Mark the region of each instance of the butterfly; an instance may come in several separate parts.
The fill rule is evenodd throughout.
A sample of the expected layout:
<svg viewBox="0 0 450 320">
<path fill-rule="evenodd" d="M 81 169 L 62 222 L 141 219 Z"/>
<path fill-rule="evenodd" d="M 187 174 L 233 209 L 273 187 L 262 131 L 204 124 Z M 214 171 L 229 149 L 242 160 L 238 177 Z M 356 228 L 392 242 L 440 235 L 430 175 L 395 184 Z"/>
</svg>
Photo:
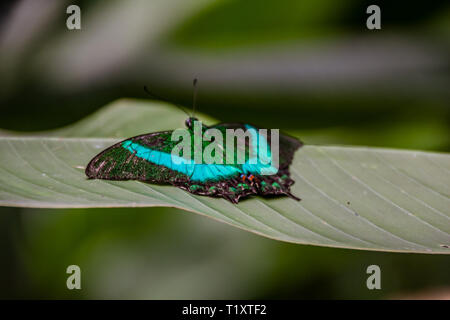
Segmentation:
<svg viewBox="0 0 450 320">
<path fill-rule="evenodd" d="M 274 168 L 272 164 L 260 161 L 262 151 L 265 158 L 271 158 L 271 130 L 267 130 L 267 134 L 261 135 L 257 127 L 249 124 L 235 123 L 221 123 L 211 126 L 207 126 L 198 121 L 195 117 L 189 116 L 185 122 L 188 131 L 193 140 L 196 126 L 201 129 L 202 134 L 209 129 L 214 129 L 225 136 L 227 130 L 235 130 L 250 131 L 253 139 L 243 140 L 230 150 L 227 144 L 227 138 L 221 142 L 214 141 L 216 148 L 212 153 L 216 153 L 224 159 L 231 154 L 231 159 L 236 160 L 239 148 L 243 149 L 244 160 L 240 165 L 238 161 L 215 163 L 209 163 L 199 162 L 177 155 L 172 152 L 178 142 L 172 139 L 173 130 L 145 134 L 126 139 L 113 145 L 96 155 L 88 164 L 85 171 L 87 177 L 91 179 L 120 180 L 136 180 L 156 184 L 169 184 L 194 194 L 212 197 L 224 198 L 235 204 L 241 199 L 253 195 L 269 196 L 274 195 L 285 195 L 296 200 L 301 200 L 290 192 L 290 186 L 295 182 L 290 176 L 289 170 L 295 151 L 302 146 L 302 142 L 292 137 L 283 134 L 279 134 L 279 161 L 278 168 Z M 201 150 L 205 150 L 214 140 L 201 140 Z"/>
</svg>

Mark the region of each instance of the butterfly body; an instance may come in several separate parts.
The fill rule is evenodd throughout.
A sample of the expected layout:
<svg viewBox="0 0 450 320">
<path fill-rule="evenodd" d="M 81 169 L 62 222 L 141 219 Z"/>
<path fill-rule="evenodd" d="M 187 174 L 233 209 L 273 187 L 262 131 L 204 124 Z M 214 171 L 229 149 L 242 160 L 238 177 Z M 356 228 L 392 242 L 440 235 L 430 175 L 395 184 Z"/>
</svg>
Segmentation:
<svg viewBox="0 0 450 320">
<path fill-rule="evenodd" d="M 290 186 L 295 182 L 290 178 L 289 169 L 295 151 L 302 146 L 301 142 L 294 138 L 280 134 L 279 145 L 279 153 L 280 157 L 278 170 L 272 174 L 262 174 L 263 170 L 273 169 L 271 165 L 253 161 L 247 151 L 244 163 L 201 163 L 173 154 L 172 151 L 178 142 L 172 140 L 172 130 L 141 135 L 124 140 L 106 149 L 92 159 L 86 168 L 86 174 L 88 178 L 111 180 L 137 180 L 157 184 L 169 184 L 195 194 L 213 197 L 222 197 L 234 203 L 238 203 L 240 199 L 253 195 L 287 195 L 295 199 L 300 200 L 290 193 Z M 212 128 L 224 133 L 227 129 L 240 130 L 257 129 L 249 124 L 229 123 L 221 123 L 210 127 L 201 126 L 202 133 L 207 129 Z M 194 138 L 194 124 L 197 120 L 193 118 L 187 118 L 186 125 Z M 226 158 L 226 141 L 224 139 L 220 153 Z M 212 141 L 202 141 L 202 150 L 209 145 Z M 266 140 L 258 139 L 270 145 L 271 139 L 269 133 Z M 256 149 L 247 140 L 244 147 Z M 235 157 L 236 150 L 232 149 L 232 157 Z"/>
</svg>

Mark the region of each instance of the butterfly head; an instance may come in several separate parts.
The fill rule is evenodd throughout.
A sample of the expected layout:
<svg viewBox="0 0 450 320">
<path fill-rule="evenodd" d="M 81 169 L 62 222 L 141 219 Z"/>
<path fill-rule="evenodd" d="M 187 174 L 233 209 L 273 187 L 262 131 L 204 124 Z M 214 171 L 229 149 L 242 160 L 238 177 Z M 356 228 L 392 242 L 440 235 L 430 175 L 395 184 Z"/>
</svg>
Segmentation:
<svg viewBox="0 0 450 320">
<path fill-rule="evenodd" d="M 198 121 L 198 119 L 194 117 L 188 117 L 190 118 L 186 119 L 185 124 L 188 129 L 192 129 L 194 125 L 194 122 L 197 121 Z"/>
</svg>

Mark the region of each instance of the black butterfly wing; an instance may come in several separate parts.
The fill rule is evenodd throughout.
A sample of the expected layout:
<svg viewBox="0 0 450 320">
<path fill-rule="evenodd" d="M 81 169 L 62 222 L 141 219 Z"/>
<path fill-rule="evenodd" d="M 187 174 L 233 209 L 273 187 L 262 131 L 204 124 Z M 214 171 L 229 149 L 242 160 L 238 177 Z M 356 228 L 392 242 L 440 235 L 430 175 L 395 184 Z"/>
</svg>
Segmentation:
<svg viewBox="0 0 450 320">
<path fill-rule="evenodd" d="M 159 132 L 141 135 L 127 139 L 115 144 L 101 152 L 92 159 L 87 166 L 85 172 L 88 178 L 94 179 L 117 180 L 137 180 L 161 184 L 170 183 L 174 183 L 178 181 L 187 181 L 189 177 L 179 172 L 174 171 L 164 166 L 155 164 L 137 156 L 135 152 L 124 147 L 124 142 L 133 142 L 156 151 L 170 152 L 173 143 L 170 138 L 173 131 Z"/>
<path fill-rule="evenodd" d="M 297 139 L 291 136 L 285 134 L 279 133 L 279 166 L 280 170 L 288 169 L 291 163 L 292 163 L 293 157 L 296 151 L 303 146 L 303 143 Z M 237 129 L 247 130 L 246 124 L 258 130 L 261 129 L 251 124 L 235 123 L 220 123 L 210 127 L 211 128 L 217 128 L 223 132 L 223 128 L 236 130 Z M 267 129 L 267 139 L 269 147 L 271 146 L 271 129 Z M 248 147 L 248 141 L 246 141 L 245 147 L 249 148 Z"/>
<path fill-rule="evenodd" d="M 251 194 L 272 195 L 286 195 L 296 200 L 301 200 L 290 193 L 290 187 L 295 181 L 290 176 L 289 167 L 291 164 L 295 153 L 303 144 L 301 141 L 291 136 L 279 133 L 279 168 L 277 173 L 273 175 L 261 175 L 255 174 L 254 177 L 243 177 L 242 181 L 230 181 L 230 183 L 237 192 L 234 196 L 234 199 L 230 196 L 232 202 L 237 202 L 241 198 Z M 240 123 L 220 123 L 211 127 L 212 128 L 216 128 L 223 131 L 225 129 L 241 129 L 245 131 L 248 125 Z M 271 145 L 271 130 L 268 128 L 266 137 L 269 148 Z M 242 188 L 242 184 L 248 185 L 251 192 Z M 249 143 L 247 140 L 244 147 L 249 148 Z M 257 126 L 249 125 L 252 127 L 258 130 Z"/>
</svg>

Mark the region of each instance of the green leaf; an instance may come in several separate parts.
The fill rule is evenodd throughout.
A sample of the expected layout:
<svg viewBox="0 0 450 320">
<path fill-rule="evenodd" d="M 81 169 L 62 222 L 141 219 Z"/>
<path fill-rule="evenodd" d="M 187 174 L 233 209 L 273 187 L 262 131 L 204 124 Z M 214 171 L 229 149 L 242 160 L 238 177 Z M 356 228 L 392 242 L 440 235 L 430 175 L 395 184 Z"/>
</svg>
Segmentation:
<svg viewBox="0 0 450 320">
<path fill-rule="evenodd" d="M 133 181 L 120 182 L 93 180 L 87 180 L 84 174 L 84 168 L 91 158 L 103 149 L 125 137 L 152 131 L 181 127 L 185 117 L 180 111 L 165 104 L 134 102 L 124 100 L 110 106 L 75 125 L 52 132 L 42 133 L 38 136 L 15 136 L 7 135 L 0 137 L 0 205 L 43 208 L 139 207 L 164 206 L 179 208 L 197 213 L 270 238 L 297 243 L 348 248 L 403 252 L 450 253 L 450 188 L 450 156 L 445 154 L 368 148 L 321 146 L 305 146 L 296 153 L 291 169 L 295 184 L 291 191 L 302 199 L 301 203 L 288 198 L 267 199 L 256 196 L 235 205 L 225 200 L 193 195 L 175 187 L 154 185 Z"/>
</svg>

